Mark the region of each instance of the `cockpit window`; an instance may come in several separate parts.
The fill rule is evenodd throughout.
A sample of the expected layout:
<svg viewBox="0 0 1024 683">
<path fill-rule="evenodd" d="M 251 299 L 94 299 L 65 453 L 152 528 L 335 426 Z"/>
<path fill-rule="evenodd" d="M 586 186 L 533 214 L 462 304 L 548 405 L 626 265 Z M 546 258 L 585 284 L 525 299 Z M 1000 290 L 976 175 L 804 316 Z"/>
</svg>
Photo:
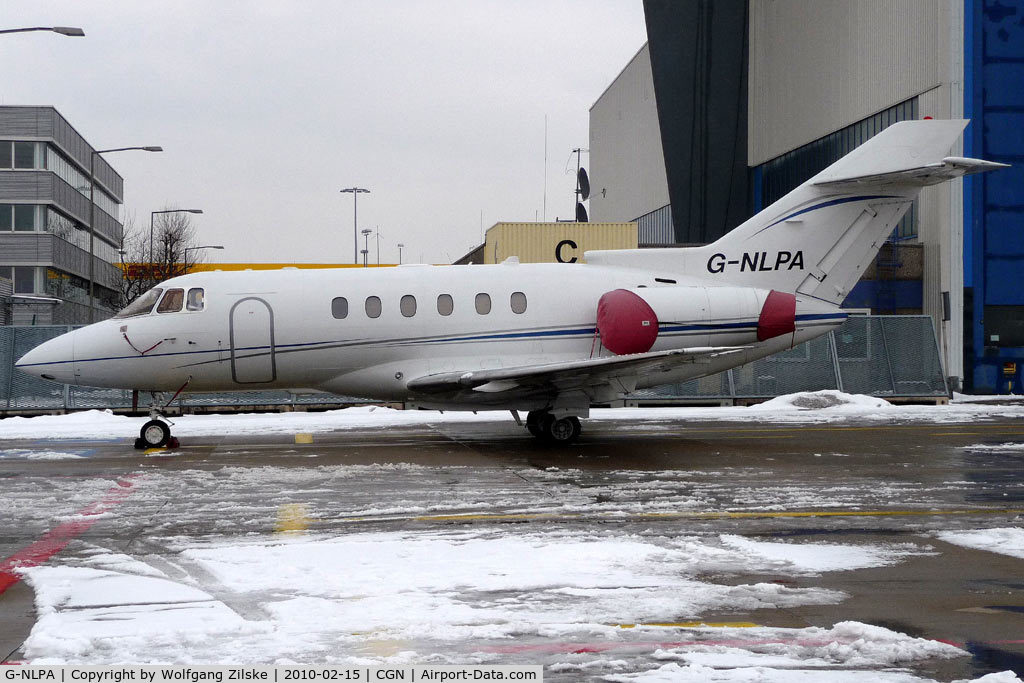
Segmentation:
<svg viewBox="0 0 1024 683">
<path fill-rule="evenodd" d="M 163 289 L 158 287 L 150 290 L 142 295 L 114 316 L 116 318 L 124 318 L 144 315 L 150 313 L 154 305 L 160 297 Z"/>
<path fill-rule="evenodd" d="M 186 311 L 201 311 L 204 309 L 205 301 L 204 292 L 203 288 L 191 288 L 188 292 L 186 307 Z"/>
<path fill-rule="evenodd" d="M 181 311 L 184 298 L 184 290 L 180 288 L 172 288 L 166 292 L 157 309 L 157 313 L 168 313 Z"/>
</svg>

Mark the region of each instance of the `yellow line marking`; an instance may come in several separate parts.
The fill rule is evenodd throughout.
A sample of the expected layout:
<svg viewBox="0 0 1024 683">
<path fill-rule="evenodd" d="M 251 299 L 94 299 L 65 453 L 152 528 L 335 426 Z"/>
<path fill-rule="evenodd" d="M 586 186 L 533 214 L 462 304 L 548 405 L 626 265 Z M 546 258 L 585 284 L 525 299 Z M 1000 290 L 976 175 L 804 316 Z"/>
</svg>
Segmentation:
<svg viewBox="0 0 1024 683">
<path fill-rule="evenodd" d="M 641 627 L 664 627 L 687 628 L 755 628 L 760 626 L 752 622 L 713 622 L 692 621 L 688 622 L 653 622 L 630 624 L 611 624 L 613 626 L 624 629 L 629 629 Z"/>
<path fill-rule="evenodd" d="M 726 440 L 749 439 L 765 440 L 768 439 L 790 439 L 797 438 L 793 435 L 785 435 L 769 436 L 760 435 L 756 436 L 723 436 L 719 438 Z"/>
<path fill-rule="evenodd" d="M 156 453 L 160 453 L 169 450 L 166 448 L 160 447 L 162 448 L 150 448 L 143 451 L 143 455 L 148 455 Z"/>
<path fill-rule="evenodd" d="M 307 512 L 307 505 L 301 504 L 287 504 L 279 506 L 277 522 L 275 526 L 275 532 L 285 534 L 299 534 L 308 529 L 310 523 L 310 519 Z"/>
<path fill-rule="evenodd" d="M 313 435 L 310 433 L 300 433 L 295 435 L 295 444 L 313 444 Z"/>
<path fill-rule="evenodd" d="M 931 435 L 935 436 L 972 435 L 976 435 L 980 432 L 936 432 Z"/>
<path fill-rule="evenodd" d="M 408 520 L 422 522 L 518 521 L 543 520 L 572 520 L 594 518 L 618 520 L 641 519 L 736 519 L 781 518 L 844 517 L 932 516 L 946 516 L 984 514 L 1024 514 L 1024 509 L 1009 508 L 985 509 L 914 510 L 838 510 L 733 512 L 729 511 L 707 512 L 659 512 L 624 514 L 609 513 L 605 514 L 561 513 L 548 513 L 460 514 L 417 516 L 409 518 L 350 518 L 342 521 L 350 522 L 369 521 L 391 521 Z"/>
</svg>

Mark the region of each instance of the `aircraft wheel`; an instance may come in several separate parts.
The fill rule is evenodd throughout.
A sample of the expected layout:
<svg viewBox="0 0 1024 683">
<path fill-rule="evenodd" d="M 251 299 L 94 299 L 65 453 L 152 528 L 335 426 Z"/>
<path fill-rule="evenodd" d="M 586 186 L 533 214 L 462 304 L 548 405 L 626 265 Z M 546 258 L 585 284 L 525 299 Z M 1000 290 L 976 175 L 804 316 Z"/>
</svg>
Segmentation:
<svg viewBox="0 0 1024 683">
<path fill-rule="evenodd" d="M 160 448 L 166 446 L 171 439 L 170 430 L 169 426 L 162 421 L 154 419 L 145 423 L 140 430 L 140 436 L 136 443 L 137 447 L 141 443 L 143 448 Z"/>
<path fill-rule="evenodd" d="M 562 418 L 555 418 L 549 415 L 545 421 L 545 437 L 550 442 L 559 445 L 568 445 L 577 439 L 581 432 L 581 425 L 578 418 L 574 416 L 570 416 Z"/>
<path fill-rule="evenodd" d="M 531 435 L 537 438 L 544 438 L 545 434 L 544 427 L 544 419 L 547 414 L 546 411 L 536 410 L 528 413 L 526 421 L 526 426 Z"/>
</svg>

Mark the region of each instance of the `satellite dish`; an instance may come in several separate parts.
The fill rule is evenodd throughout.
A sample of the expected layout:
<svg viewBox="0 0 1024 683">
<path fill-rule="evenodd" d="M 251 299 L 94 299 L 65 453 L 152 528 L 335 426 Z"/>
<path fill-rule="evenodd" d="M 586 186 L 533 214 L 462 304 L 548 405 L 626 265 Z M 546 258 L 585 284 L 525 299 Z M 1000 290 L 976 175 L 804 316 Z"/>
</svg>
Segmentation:
<svg viewBox="0 0 1024 683">
<path fill-rule="evenodd" d="M 582 203 L 578 202 L 576 205 L 576 222 L 583 223 L 588 222 L 588 215 L 586 210 Z"/>
<path fill-rule="evenodd" d="M 585 168 L 580 167 L 578 171 L 578 183 L 580 194 L 580 200 L 587 200 L 590 195 L 590 182 Z"/>
</svg>

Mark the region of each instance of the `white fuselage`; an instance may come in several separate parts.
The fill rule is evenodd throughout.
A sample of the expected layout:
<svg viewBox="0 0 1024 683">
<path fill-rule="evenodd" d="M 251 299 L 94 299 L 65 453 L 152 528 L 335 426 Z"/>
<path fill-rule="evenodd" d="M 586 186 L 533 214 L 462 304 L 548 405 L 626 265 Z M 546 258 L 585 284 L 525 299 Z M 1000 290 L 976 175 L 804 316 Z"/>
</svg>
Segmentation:
<svg viewBox="0 0 1024 683">
<path fill-rule="evenodd" d="M 628 289 L 647 299 L 658 315 L 659 331 L 652 351 L 709 346 L 746 347 L 740 353 L 637 380 L 636 388 L 710 374 L 785 349 L 819 335 L 842 323 L 846 316 L 832 305 L 798 298 L 795 333 L 757 342 L 758 317 L 766 292 L 748 287 L 724 287 L 670 273 L 654 273 L 632 268 L 575 264 L 505 264 L 490 266 L 406 266 L 388 268 L 214 272 L 190 274 L 162 283 L 162 289 L 202 287 L 206 295 L 203 311 L 155 312 L 103 321 L 46 343 L 20 360 L 20 369 L 71 384 L 155 391 L 223 391 L 283 388 L 319 390 L 383 400 L 416 400 L 405 384 L 413 378 L 451 372 L 529 366 L 612 355 L 595 335 L 596 308 L 601 295 L 613 289 Z M 452 408 L 538 407 L 519 398 L 507 405 L 500 395 L 477 394 L 470 399 L 424 398 L 423 405 Z M 368 315 L 367 298 L 380 298 L 380 316 Z M 515 292 L 520 311 L 515 312 L 511 301 Z M 451 296 L 451 313 L 443 300 L 444 295 Z M 345 307 L 332 302 L 344 297 Z"/>
</svg>

